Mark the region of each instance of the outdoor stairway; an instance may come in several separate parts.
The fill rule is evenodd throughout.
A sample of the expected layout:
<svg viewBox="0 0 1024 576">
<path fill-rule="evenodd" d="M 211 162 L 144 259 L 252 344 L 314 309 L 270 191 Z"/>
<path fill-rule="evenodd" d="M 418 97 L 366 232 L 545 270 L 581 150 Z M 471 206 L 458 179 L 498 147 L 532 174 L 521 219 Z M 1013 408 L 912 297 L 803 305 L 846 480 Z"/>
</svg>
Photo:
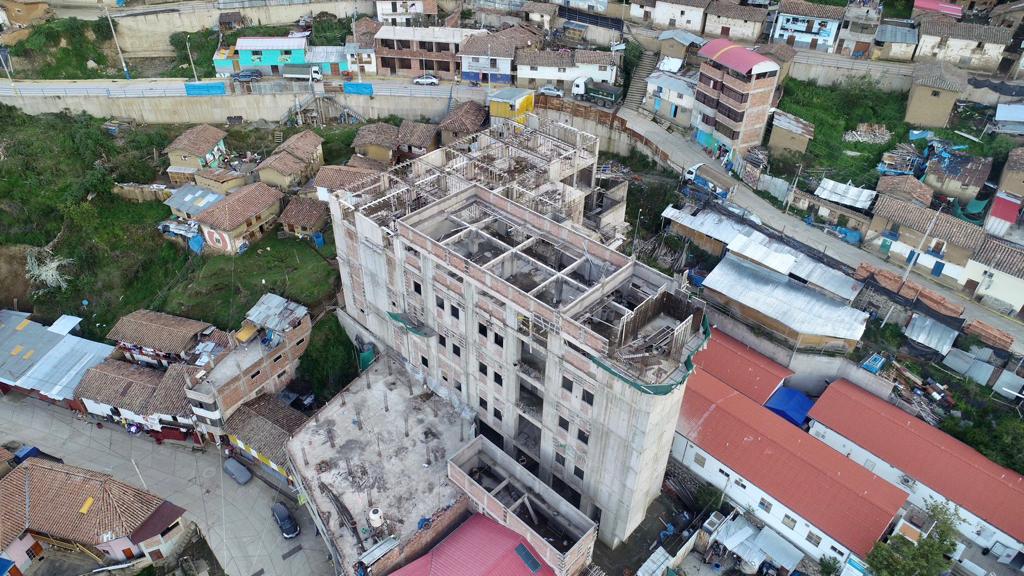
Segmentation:
<svg viewBox="0 0 1024 576">
<path fill-rule="evenodd" d="M 624 107 L 635 111 L 638 110 L 646 93 L 647 79 L 649 75 L 653 72 L 657 64 L 657 55 L 653 52 L 645 50 L 633 73 L 624 104 Z"/>
</svg>

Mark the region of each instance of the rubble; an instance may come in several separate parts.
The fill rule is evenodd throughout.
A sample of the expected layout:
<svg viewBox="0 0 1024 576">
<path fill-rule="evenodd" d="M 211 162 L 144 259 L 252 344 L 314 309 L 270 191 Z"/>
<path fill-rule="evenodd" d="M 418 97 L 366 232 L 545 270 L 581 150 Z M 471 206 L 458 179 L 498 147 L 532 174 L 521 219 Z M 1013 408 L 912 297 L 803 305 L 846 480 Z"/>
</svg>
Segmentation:
<svg viewBox="0 0 1024 576">
<path fill-rule="evenodd" d="M 937 293 L 909 280 L 900 287 L 901 277 L 893 272 L 876 268 L 862 262 L 854 274 L 855 279 L 862 281 L 870 279 L 886 290 L 907 299 L 919 301 L 929 308 L 945 316 L 956 318 L 961 317 L 965 309 L 964 305 L 950 300 Z"/>
<path fill-rule="evenodd" d="M 885 125 L 881 124 L 867 123 L 859 123 L 856 130 L 844 132 L 843 140 L 847 142 L 859 142 L 873 144 L 885 144 L 892 138 L 892 134 Z"/>
</svg>

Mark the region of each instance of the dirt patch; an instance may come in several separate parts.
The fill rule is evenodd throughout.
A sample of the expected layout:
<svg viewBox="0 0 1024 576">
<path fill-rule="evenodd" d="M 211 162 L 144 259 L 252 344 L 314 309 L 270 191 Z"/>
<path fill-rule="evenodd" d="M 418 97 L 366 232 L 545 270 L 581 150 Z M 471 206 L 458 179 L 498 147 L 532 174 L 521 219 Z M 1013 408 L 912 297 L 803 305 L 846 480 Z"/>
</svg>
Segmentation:
<svg viewBox="0 0 1024 576">
<path fill-rule="evenodd" d="M 25 275 L 26 253 L 29 247 L 22 245 L 15 245 L 11 246 L 0 246 L 0 278 L 4 278 L 0 285 L 0 308 L 15 308 L 25 311 L 30 310 L 31 306 L 29 298 L 31 286 Z"/>
<path fill-rule="evenodd" d="M 31 26 L 50 17 L 54 14 L 46 2 L 26 3 L 11 0 L 0 0 L 0 6 L 5 12 L 11 23 L 10 29 L 5 33 L 0 35 L 0 44 L 7 45 L 12 45 L 24 39 L 29 35 Z"/>
</svg>

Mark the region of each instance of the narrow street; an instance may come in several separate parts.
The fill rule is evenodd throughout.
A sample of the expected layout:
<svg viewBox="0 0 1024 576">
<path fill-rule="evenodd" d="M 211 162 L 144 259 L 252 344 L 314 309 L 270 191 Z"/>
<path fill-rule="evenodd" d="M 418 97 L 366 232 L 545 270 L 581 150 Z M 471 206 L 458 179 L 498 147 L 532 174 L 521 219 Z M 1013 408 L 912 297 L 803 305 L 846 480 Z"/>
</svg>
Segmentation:
<svg viewBox="0 0 1024 576">
<path fill-rule="evenodd" d="M 283 538 L 270 513 L 270 505 L 283 497 L 256 478 L 242 487 L 222 473 L 222 453 L 213 446 L 204 453 L 177 446 L 156 444 L 146 436 L 132 436 L 118 428 L 105 427 L 99 430 L 92 422 L 76 418 L 74 412 L 15 394 L 0 397 L 0 443 L 15 440 L 38 447 L 70 464 L 110 474 L 117 479 L 148 490 L 186 509 L 186 517 L 196 522 L 225 571 L 232 576 L 262 576 L 304 574 L 334 574 L 324 545 L 304 508 L 292 511 L 303 530 L 299 537 L 289 540 Z"/>
<path fill-rule="evenodd" d="M 757 195 L 744 183 L 726 174 L 722 167 L 708 158 L 696 143 L 677 133 L 670 133 L 638 112 L 622 108 L 617 114 L 627 121 L 629 127 L 643 134 L 660 148 L 669 151 L 671 162 L 681 169 L 702 162 L 733 181 L 737 186 L 730 199 L 733 203 L 754 213 L 767 225 L 803 243 L 818 249 L 854 268 L 863 263 L 902 274 L 906 268 L 888 261 L 807 225 L 797 217 L 785 214 Z M 960 292 L 930 281 L 926 276 L 914 273 L 914 280 L 954 301 L 962 302 L 965 307 L 964 316 L 970 320 L 977 319 L 1012 334 L 1019 335 L 1024 324 L 1013 318 L 994 311 L 975 302 Z M 1024 338 L 1016 337 L 1012 351 L 1018 354 L 1024 354 Z"/>
</svg>

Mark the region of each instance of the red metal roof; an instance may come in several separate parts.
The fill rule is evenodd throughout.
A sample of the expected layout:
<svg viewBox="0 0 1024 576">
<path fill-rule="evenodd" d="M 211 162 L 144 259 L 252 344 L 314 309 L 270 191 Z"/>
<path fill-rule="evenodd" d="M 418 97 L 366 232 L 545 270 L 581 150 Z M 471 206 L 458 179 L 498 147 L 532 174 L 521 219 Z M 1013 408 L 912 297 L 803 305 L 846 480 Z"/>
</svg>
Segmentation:
<svg viewBox="0 0 1024 576">
<path fill-rule="evenodd" d="M 775 64 L 774 69 L 779 69 L 774 61 L 758 53 L 722 38 L 709 41 L 699 50 L 698 55 L 715 61 L 729 68 L 748 75 L 758 64 L 766 63 Z"/>
<path fill-rule="evenodd" d="M 1024 539 L 1024 477 L 989 460 L 979 452 L 936 428 L 844 380 L 839 380 L 830 385 L 809 413 L 810 417 L 836 432 L 1018 540 Z"/>
<path fill-rule="evenodd" d="M 441 542 L 423 556 L 393 573 L 392 576 L 554 576 L 554 572 L 541 558 L 522 536 L 483 515 L 474 514 Z M 531 571 L 516 549 L 521 545 L 539 564 L 537 571 Z"/>
<path fill-rule="evenodd" d="M 677 430 L 702 449 L 863 559 L 884 532 L 907 498 L 907 494 L 728 386 L 701 368 L 697 368 L 687 382 Z"/>
<path fill-rule="evenodd" d="M 1018 218 L 1021 208 L 1021 200 L 998 192 L 994 199 L 992 207 L 990 210 L 990 216 L 1010 223 L 1015 224 Z"/>
<path fill-rule="evenodd" d="M 764 405 L 779 387 L 784 379 L 794 374 L 794 372 L 752 349 L 734 338 L 715 328 L 707 348 L 697 354 L 694 359 L 696 365 L 702 368 L 715 377 L 759 404 Z"/>
<path fill-rule="evenodd" d="M 913 10 L 919 10 L 938 13 L 948 15 L 958 19 L 963 16 L 963 9 L 958 5 L 937 0 L 915 0 Z"/>
</svg>

